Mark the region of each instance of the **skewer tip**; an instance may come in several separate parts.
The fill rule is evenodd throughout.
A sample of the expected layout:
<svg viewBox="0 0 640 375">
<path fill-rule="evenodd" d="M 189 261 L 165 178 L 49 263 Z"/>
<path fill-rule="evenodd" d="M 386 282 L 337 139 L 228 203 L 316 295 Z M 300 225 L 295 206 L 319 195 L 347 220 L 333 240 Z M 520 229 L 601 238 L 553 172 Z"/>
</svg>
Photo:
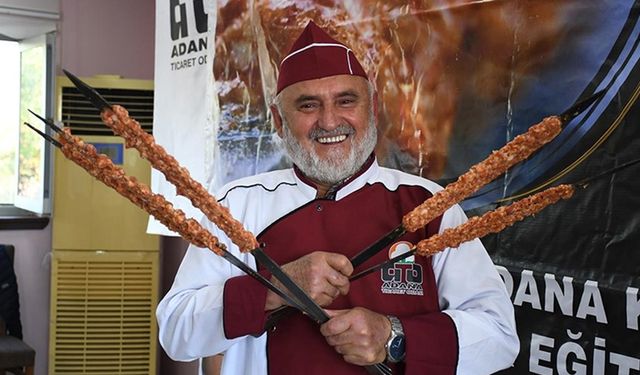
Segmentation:
<svg viewBox="0 0 640 375">
<path fill-rule="evenodd" d="M 587 98 L 579 101 L 562 113 L 559 117 L 561 120 L 563 125 L 567 124 L 576 117 L 587 109 L 604 95 L 605 90 L 601 90 Z"/>
<path fill-rule="evenodd" d="M 574 186 L 580 188 L 584 188 L 588 187 L 590 183 L 596 180 L 607 176 L 615 173 L 622 170 L 634 165 L 640 162 L 640 158 L 638 158 L 633 160 L 626 162 L 617 166 L 604 171 L 598 174 L 581 180 L 572 184 Z"/>
<path fill-rule="evenodd" d="M 62 133 L 62 129 L 56 125 L 55 124 L 54 122 L 45 118 L 41 116 L 29 109 L 28 110 L 28 111 L 39 119 L 58 133 Z"/>
<path fill-rule="evenodd" d="M 99 110 L 101 111 L 107 108 L 111 108 L 110 104 L 93 88 L 65 69 L 62 69 L 64 73 L 72 82 L 80 92 L 83 95 Z"/>
<path fill-rule="evenodd" d="M 41 136 L 46 140 L 55 146 L 61 148 L 62 144 L 50 136 L 36 128 L 30 124 L 26 122 L 23 123 Z"/>
</svg>

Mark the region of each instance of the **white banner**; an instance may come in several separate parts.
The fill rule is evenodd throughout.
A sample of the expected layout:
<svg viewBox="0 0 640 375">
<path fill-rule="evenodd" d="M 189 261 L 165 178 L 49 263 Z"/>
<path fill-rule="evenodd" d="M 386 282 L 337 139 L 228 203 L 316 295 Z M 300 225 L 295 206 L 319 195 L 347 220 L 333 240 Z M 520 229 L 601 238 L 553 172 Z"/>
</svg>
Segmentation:
<svg viewBox="0 0 640 375">
<path fill-rule="evenodd" d="M 213 174 L 214 157 L 217 153 L 216 147 L 217 129 L 217 97 L 214 93 L 213 65 L 215 46 L 215 34 L 217 14 L 216 0 L 156 0 L 155 71 L 154 126 L 153 134 L 157 143 L 163 146 L 167 152 L 175 157 L 181 165 L 189 170 L 192 177 L 206 187 L 210 184 Z M 202 215 L 186 198 L 176 196 L 175 187 L 166 181 L 163 175 L 154 169 L 152 175 L 152 191 L 161 194 L 177 208 L 183 210 L 187 216 L 199 220 Z M 150 216 L 147 233 L 167 235 L 176 235 Z"/>
</svg>

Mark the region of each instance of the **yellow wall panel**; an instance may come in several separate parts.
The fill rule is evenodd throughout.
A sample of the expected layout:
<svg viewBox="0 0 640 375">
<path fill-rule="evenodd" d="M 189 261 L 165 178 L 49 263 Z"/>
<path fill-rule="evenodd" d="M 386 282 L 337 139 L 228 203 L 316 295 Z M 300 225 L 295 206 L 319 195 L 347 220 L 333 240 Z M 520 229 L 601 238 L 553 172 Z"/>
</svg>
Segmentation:
<svg viewBox="0 0 640 375">
<path fill-rule="evenodd" d="M 156 343 L 157 329 L 154 313 L 158 298 L 158 252 L 110 252 L 86 251 L 54 251 L 52 264 L 49 361 L 51 374 L 156 374 Z"/>
</svg>

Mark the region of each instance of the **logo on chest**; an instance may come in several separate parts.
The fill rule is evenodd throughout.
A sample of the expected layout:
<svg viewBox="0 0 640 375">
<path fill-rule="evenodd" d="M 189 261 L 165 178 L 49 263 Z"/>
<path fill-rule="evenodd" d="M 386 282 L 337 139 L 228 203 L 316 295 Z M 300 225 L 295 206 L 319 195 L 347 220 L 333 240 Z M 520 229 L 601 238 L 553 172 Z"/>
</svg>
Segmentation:
<svg viewBox="0 0 640 375">
<path fill-rule="evenodd" d="M 423 288 L 423 270 L 422 265 L 415 263 L 415 256 L 411 256 L 395 263 L 384 267 L 380 270 L 380 274 L 382 282 L 381 290 L 383 294 L 403 294 L 420 296 L 424 295 Z M 389 259 L 410 251 L 413 246 L 410 242 L 404 241 L 400 241 L 391 246 L 388 253 Z"/>
</svg>

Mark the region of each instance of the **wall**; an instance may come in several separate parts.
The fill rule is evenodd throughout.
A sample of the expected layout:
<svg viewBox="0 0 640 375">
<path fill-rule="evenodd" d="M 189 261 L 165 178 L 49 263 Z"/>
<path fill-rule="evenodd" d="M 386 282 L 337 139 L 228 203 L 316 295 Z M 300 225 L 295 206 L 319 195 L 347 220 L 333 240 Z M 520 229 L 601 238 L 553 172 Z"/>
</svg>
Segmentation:
<svg viewBox="0 0 640 375">
<path fill-rule="evenodd" d="M 48 352 L 48 334 L 50 286 L 50 260 L 49 256 L 51 249 L 51 225 L 41 230 L 0 231 L 0 243 L 14 245 L 15 249 L 14 268 L 17 279 L 20 307 L 21 319 L 23 330 L 23 340 L 36 351 L 36 359 L 35 374 L 47 374 Z"/>
<path fill-rule="evenodd" d="M 111 74 L 133 79 L 154 79 L 154 65 L 155 0 L 60 0 L 57 48 L 56 57 L 58 73 L 64 68 L 79 76 L 90 76 L 98 74 Z M 11 243 L 16 247 L 15 266 L 19 288 L 24 340 L 36 350 L 36 361 L 35 374 L 48 374 L 48 335 L 50 284 L 50 263 L 48 255 L 51 250 L 51 225 L 41 230 L 30 230 L 0 231 L 0 243 Z"/>
<path fill-rule="evenodd" d="M 85 77 L 100 74 L 118 75 L 124 78 L 154 80 L 155 0 L 60 0 L 61 5 L 58 47 L 58 73 L 63 68 L 80 77 Z M 161 241 L 161 285 L 160 296 L 164 295 L 172 283 L 173 277 L 186 248 L 186 243 L 180 239 L 164 238 Z M 182 363 L 171 361 L 160 347 L 158 353 L 158 374 L 168 375 L 173 374 L 197 374 L 197 363 Z"/>
<path fill-rule="evenodd" d="M 154 79 L 155 0 L 60 0 L 61 12 L 59 54 L 59 67 L 67 70 L 80 77 L 101 74 L 111 74 L 133 79 Z"/>
</svg>

